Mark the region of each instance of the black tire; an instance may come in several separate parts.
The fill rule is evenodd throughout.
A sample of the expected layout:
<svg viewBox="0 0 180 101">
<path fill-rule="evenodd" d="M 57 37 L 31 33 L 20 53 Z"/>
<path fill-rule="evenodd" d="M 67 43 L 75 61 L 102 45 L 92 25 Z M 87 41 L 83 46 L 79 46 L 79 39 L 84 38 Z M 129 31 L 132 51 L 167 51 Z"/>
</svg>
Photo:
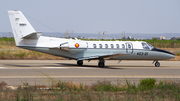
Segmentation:
<svg viewBox="0 0 180 101">
<path fill-rule="evenodd" d="M 104 62 L 99 62 L 98 65 L 100 67 L 104 67 Z"/>
<path fill-rule="evenodd" d="M 160 67 L 160 63 L 158 62 L 156 62 L 155 65 L 155 67 Z"/>
<path fill-rule="evenodd" d="M 81 60 L 79 61 L 77 61 L 77 65 L 80 66 L 84 65 L 83 64 L 83 61 Z"/>
</svg>

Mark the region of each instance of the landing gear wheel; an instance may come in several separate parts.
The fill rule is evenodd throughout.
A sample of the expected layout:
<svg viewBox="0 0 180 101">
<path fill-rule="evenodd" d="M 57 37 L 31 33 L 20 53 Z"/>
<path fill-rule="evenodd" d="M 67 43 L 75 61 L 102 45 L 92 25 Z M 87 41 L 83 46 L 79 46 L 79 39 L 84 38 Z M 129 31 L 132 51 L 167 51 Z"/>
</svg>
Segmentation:
<svg viewBox="0 0 180 101">
<path fill-rule="evenodd" d="M 84 65 L 83 64 L 83 61 L 81 60 L 79 61 L 77 61 L 77 65 L 80 66 Z"/>
<path fill-rule="evenodd" d="M 99 62 L 98 65 L 100 67 L 104 67 L 104 62 Z"/>
<path fill-rule="evenodd" d="M 160 67 L 160 63 L 158 61 L 155 63 L 155 67 Z"/>
</svg>

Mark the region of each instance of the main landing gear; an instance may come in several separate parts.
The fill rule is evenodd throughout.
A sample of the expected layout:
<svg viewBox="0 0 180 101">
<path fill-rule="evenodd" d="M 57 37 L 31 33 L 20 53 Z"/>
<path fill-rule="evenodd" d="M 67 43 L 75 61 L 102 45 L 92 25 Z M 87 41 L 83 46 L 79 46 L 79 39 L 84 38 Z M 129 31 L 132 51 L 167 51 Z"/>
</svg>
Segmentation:
<svg viewBox="0 0 180 101">
<path fill-rule="evenodd" d="M 77 60 L 77 65 L 80 66 L 84 65 L 83 64 L 83 60 L 79 60 L 78 62 Z"/>
<path fill-rule="evenodd" d="M 155 62 L 155 67 L 160 67 L 160 63 L 158 61 L 153 61 L 153 64 Z"/>
<path fill-rule="evenodd" d="M 100 67 L 104 67 L 105 66 L 105 62 L 103 58 L 100 58 L 99 61 L 98 66 Z"/>
<path fill-rule="evenodd" d="M 105 66 L 105 62 L 103 58 L 100 58 L 99 61 L 98 66 L 100 67 L 104 67 Z M 83 64 L 83 60 L 79 60 L 78 62 L 77 60 L 77 65 L 80 66 L 84 65 Z"/>
</svg>

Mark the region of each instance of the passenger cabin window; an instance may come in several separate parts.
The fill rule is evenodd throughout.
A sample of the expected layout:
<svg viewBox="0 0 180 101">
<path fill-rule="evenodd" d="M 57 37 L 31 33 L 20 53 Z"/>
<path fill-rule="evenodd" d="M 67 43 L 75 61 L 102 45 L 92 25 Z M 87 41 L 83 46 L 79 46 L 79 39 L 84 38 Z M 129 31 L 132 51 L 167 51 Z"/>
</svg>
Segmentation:
<svg viewBox="0 0 180 101">
<path fill-rule="evenodd" d="M 145 49 L 150 49 L 146 43 L 141 43 L 144 50 Z"/>
<path fill-rule="evenodd" d="M 119 49 L 119 44 L 116 44 L 116 48 Z"/>
<path fill-rule="evenodd" d="M 105 48 L 108 48 L 108 44 L 105 44 Z"/>
<path fill-rule="evenodd" d="M 125 49 L 125 45 L 123 44 L 122 43 L 122 48 Z"/>
<path fill-rule="evenodd" d="M 114 48 L 114 46 L 115 45 L 111 44 L 111 48 Z"/>
<path fill-rule="evenodd" d="M 128 43 L 128 48 L 131 49 L 131 45 L 129 44 Z"/>
<path fill-rule="evenodd" d="M 99 44 L 99 48 L 102 48 L 102 44 Z"/>
<path fill-rule="evenodd" d="M 96 44 L 93 44 L 93 47 L 96 48 Z"/>
</svg>

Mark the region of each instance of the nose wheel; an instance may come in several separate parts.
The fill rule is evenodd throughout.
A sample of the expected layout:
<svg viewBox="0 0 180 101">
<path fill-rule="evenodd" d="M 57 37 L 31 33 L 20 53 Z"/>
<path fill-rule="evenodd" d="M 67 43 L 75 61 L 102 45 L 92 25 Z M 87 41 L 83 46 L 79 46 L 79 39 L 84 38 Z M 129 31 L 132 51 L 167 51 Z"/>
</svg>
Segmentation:
<svg viewBox="0 0 180 101">
<path fill-rule="evenodd" d="M 77 60 L 77 65 L 80 66 L 84 65 L 83 64 L 83 60 L 79 60 L 78 62 Z"/>
<path fill-rule="evenodd" d="M 154 60 L 153 64 L 155 62 L 155 67 L 160 67 L 160 64 L 157 60 L 156 63 Z"/>
</svg>

